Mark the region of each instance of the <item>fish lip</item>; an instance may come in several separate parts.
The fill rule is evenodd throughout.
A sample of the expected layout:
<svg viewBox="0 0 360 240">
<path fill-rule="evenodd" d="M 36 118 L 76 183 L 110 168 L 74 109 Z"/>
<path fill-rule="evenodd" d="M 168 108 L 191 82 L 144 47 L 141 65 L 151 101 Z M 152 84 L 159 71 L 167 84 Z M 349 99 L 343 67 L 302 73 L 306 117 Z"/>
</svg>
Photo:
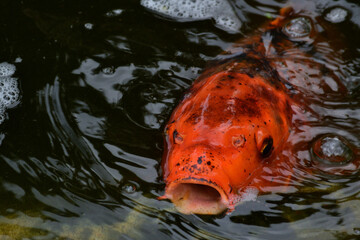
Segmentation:
<svg viewBox="0 0 360 240">
<path fill-rule="evenodd" d="M 188 178 L 184 178 L 176 180 L 172 183 L 191 183 L 204 185 L 212 187 L 217 190 L 220 195 L 222 199 L 222 200 L 226 200 L 226 202 L 229 202 L 229 198 L 224 189 L 217 184 L 216 182 L 209 180 L 205 179 L 207 178 L 197 177 L 186 177 Z M 170 188 L 170 185 L 169 186 Z"/>
<path fill-rule="evenodd" d="M 227 194 L 226 190 L 217 183 L 213 181 L 203 177 L 195 176 L 197 177 L 187 177 L 179 178 L 169 183 L 166 188 L 165 194 L 162 199 L 166 198 L 171 200 L 179 211 L 185 214 L 201 214 L 214 215 L 219 214 L 223 212 L 227 209 L 231 209 L 231 202 L 229 199 L 229 194 Z M 196 192 L 196 194 L 192 193 L 190 197 L 184 197 L 193 200 L 182 200 L 182 197 L 177 196 L 179 191 L 181 196 L 186 195 L 186 190 L 183 191 L 178 189 L 182 189 L 184 188 L 190 188 L 192 192 Z M 202 198 L 208 193 L 213 196 L 215 196 L 214 199 L 209 198 L 204 200 Z M 195 195 L 200 194 L 200 200 Z"/>
</svg>

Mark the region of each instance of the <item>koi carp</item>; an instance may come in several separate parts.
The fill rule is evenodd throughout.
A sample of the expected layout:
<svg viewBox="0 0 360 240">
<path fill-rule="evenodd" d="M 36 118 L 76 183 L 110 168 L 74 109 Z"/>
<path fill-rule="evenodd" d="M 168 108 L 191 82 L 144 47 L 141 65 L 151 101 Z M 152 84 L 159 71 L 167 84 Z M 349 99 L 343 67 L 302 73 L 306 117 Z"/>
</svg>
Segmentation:
<svg viewBox="0 0 360 240">
<path fill-rule="evenodd" d="M 278 156 L 287 147 L 289 135 L 292 130 L 296 109 L 301 109 L 301 105 L 292 96 L 292 85 L 282 77 L 278 65 L 272 62 L 274 55 L 293 45 L 292 41 L 283 31 L 293 31 L 296 37 L 309 37 L 313 32 L 311 19 L 295 15 L 292 8 L 283 8 L 279 16 L 256 34 L 235 44 L 234 48 L 221 55 L 220 60 L 205 70 L 194 83 L 173 112 L 165 129 L 165 149 L 162 162 L 162 168 L 166 185 L 165 194 L 159 199 L 170 199 L 179 211 L 186 214 L 218 214 L 226 211 L 231 212 L 237 203 L 242 202 L 243 194 L 251 190 L 261 193 L 267 187 L 275 186 L 280 183 L 274 181 L 279 173 L 276 169 L 286 160 Z M 282 184 L 286 186 L 289 176 L 285 175 Z M 297 54 L 303 54 L 300 50 Z"/>
</svg>

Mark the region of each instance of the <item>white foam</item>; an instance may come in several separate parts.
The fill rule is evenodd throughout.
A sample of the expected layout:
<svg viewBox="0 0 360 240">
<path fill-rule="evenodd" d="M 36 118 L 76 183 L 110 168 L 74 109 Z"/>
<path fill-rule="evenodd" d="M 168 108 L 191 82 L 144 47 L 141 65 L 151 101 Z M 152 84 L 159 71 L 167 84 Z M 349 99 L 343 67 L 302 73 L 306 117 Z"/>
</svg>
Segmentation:
<svg viewBox="0 0 360 240">
<path fill-rule="evenodd" d="M 242 202 L 249 201 L 256 201 L 257 197 L 258 197 L 259 191 L 257 188 L 253 187 L 247 187 L 247 188 L 243 190 L 239 193 L 240 197 L 240 201 Z"/>
<path fill-rule="evenodd" d="M 226 30 L 234 32 L 238 32 L 242 24 L 240 20 L 227 0 L 141 0 L 141 5 L 149 9 L 172 18 L 172 19 L 182 21 L 192 21 L 210 19 L 214 19 L 217 26 Z"/>
<path fill-rule="evenodd" d="M 17 102 L 19 94 L 19 91 L 16 78 L 7 77 L 3 77 L 1 78 L 0 79 L 0 103 L 4 105 L 5 107 L 6 108 Z"/>
<path fill-rule="evenodd" d="M 12 76 L 15 72 L 15 68 L 16 70 L 15 66 L 6 62 L 2 62 L 4 63 L 0 63 L 0 77 L 5 77 Z"/>
<path fill-rule="evenodd" d="M 15 72 L 16 68 L 14 65 L 4 62 L 5 63 L 0 63 L 0 125 L 6 118 L 6 109 L 13 106 L 14 104 L 18 102 L 19 96 L 19 90 L 18 86 L 17 79 L 13 77 L 11 77 Z"/>
<path fill-rule="evenodd" d="M 6 119 L 6 115 L 5 108 L 4 106 L 0 105 L 0 124 Z"/>
</svg>

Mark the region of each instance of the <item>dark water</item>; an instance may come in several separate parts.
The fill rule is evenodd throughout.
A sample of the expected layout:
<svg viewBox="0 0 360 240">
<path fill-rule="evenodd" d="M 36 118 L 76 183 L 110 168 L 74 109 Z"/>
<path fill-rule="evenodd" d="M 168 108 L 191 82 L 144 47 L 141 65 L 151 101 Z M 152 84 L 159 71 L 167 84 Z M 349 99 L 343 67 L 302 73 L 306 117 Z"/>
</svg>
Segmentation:
<svg viewBox="0 0 360 240">
<path fill-rule="evenodd" d="M 307 12 L 324 24 L 317 29 L 326 41 L 319 42 L 315 53 L 308 50 L 317 61 L 332 69 L 349 90 L 345 93 L 335 87 L 326 92 L 321 88 L 313 88 L 314 95 L 304 96 L 312 99 L 310 108 L 319 115 L 310 124 L 302 127 L 303 131 L 312 133 L 293 143 L 301 145 L 293 157 L 297 162 L 292 190 L 287 193 L 275 193 L 259 196 L 257 200 L 240 204 L 230 216 L 206 216 L 182 215 L 175 210 L 170 202 L 156 200 L 163 194 L 164 188 L 159 167 L 162 153 L 162 129 L 182 94 L 199 74 L 208 60 L 212 60 L 235 41 L 248 35 L 267 20 L 267 16 L 277 14 L 280 8 L 287 5 L 287 1 L 231 1 L 232 6 L 243 22 L 242 33 L 235 34 L 216 28 L 211 21 L 189 22 L 177 22 L 162 18 L 140 6 L 140 2 L 129 0 L 103 1 L 76 1 L 65 0 L 43 1 L 23 1 L 3 0 L 0 4 L 0 62 L 14 63 L 21 88 L 21 104 L 8 111 L 8 119 L 0 126 L 3 137 L 0 148 L 0 239 L 356 239 L 360 238 L 360 177 L 357 169 L 350 169 L 344 174 L 334 174 L 324 171 L 313 171 L 313 175 L 306 175 L 304 169 L 309 165 L 311 141 L 324 134 L 335 134 L 346 139 L 355 151 L 360 147 L 360 95 L 359 91 L 360 57 L 360 4 L 355 1 L 299 1 Z M 350 12 L 345 22 L 336 24 L 324 21 L 324 13 L 333 6 L 340 6 Z M 316 79 L 316 74 L 308 73 L 308 77 Z M 331 79 L 324 79 L 332 87 Z"/>
</svg>

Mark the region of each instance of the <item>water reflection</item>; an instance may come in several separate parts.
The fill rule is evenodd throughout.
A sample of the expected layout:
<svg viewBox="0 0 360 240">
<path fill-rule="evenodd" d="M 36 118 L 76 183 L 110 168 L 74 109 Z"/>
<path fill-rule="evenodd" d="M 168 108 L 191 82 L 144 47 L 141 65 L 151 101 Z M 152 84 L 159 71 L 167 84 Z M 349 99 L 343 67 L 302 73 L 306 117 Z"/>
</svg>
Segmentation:
<svg viewBox="0 0 360 240">
<path fill-rule="evenodd" d="M 327 73 L 323 71 L 301 72 L 300 68 L 310 68 L 300 59 L 274 59 L 284 78 L 300 88 L 301 101 L 310 108 L 303 114 L 307 119 L 295 119 L 299 134 L 290 136 L 291 143 L 296 149 L 296 153 L 283 152 L 289 159 L 284 172 L 294 170 L 289 188 L 286 192 L 275 192 L 260 196 L 257 200 L 240 204 L 231 215 L 214 216 L 188 216 L 178 213 L 169 202 L 156 200 L 164 192 L 159 169 L 162 152 L 162 127 L 182 95 L 206 64 L 240 38 L 246 37 L 288 2 L 280 1 L 232 1 L 236 13 L 244 19 L 242 30 L 245 34 L 229 34 L 213 27 L 212 22 L 180 23 L 160 19 L 148 12 L 136 1 L 83 2 L 78 4 L 68 1 L 57 1 L 40 5 L 32 3 L 5 1 L 1 17 L 4 27 L 0 39 L 2 61 L 15 62 L 16 57 L 23 60 L 17 64 L 16 74 L 19 78 L 22 97 L 21 104 L 9 112 L 9 119 L 1 125 L 0 184 L 0 227 L 1 235 L 16 239 L 22 238 L 119 239 L 261 239 L 342 239 L 359 237 L 359 178 L 357 169 L 341 175 L 323 171 L 312 164 L 310 150 L 311 143 L 324 134 L 335 134 L 344 138 L 356 149 L 360 148 L 359 75 L 360 52 L 356 38 L 360 30 L 359 4 L 348 1 L 295 1 L 296 8 L 305 8 L 303 14 L 317 20 L 315 27 L 318 32 L 318 45 L 298 42 L 298 48 L 282 53 L 284 57 L 300 50 L 307 52 L 319 65 L 331 70 Z M 336 6 L 346 9 L 349 13 L 343 22 L 333 24 L 325 19 L 328 12 Z M 288 71 L 295 64 L 300 67 L 295 72 Z M 359 159 L 359 151 L 354 151 L 355 159 Z M 298 80 L 304 76 L 306 84 Z"/>
</svg>

